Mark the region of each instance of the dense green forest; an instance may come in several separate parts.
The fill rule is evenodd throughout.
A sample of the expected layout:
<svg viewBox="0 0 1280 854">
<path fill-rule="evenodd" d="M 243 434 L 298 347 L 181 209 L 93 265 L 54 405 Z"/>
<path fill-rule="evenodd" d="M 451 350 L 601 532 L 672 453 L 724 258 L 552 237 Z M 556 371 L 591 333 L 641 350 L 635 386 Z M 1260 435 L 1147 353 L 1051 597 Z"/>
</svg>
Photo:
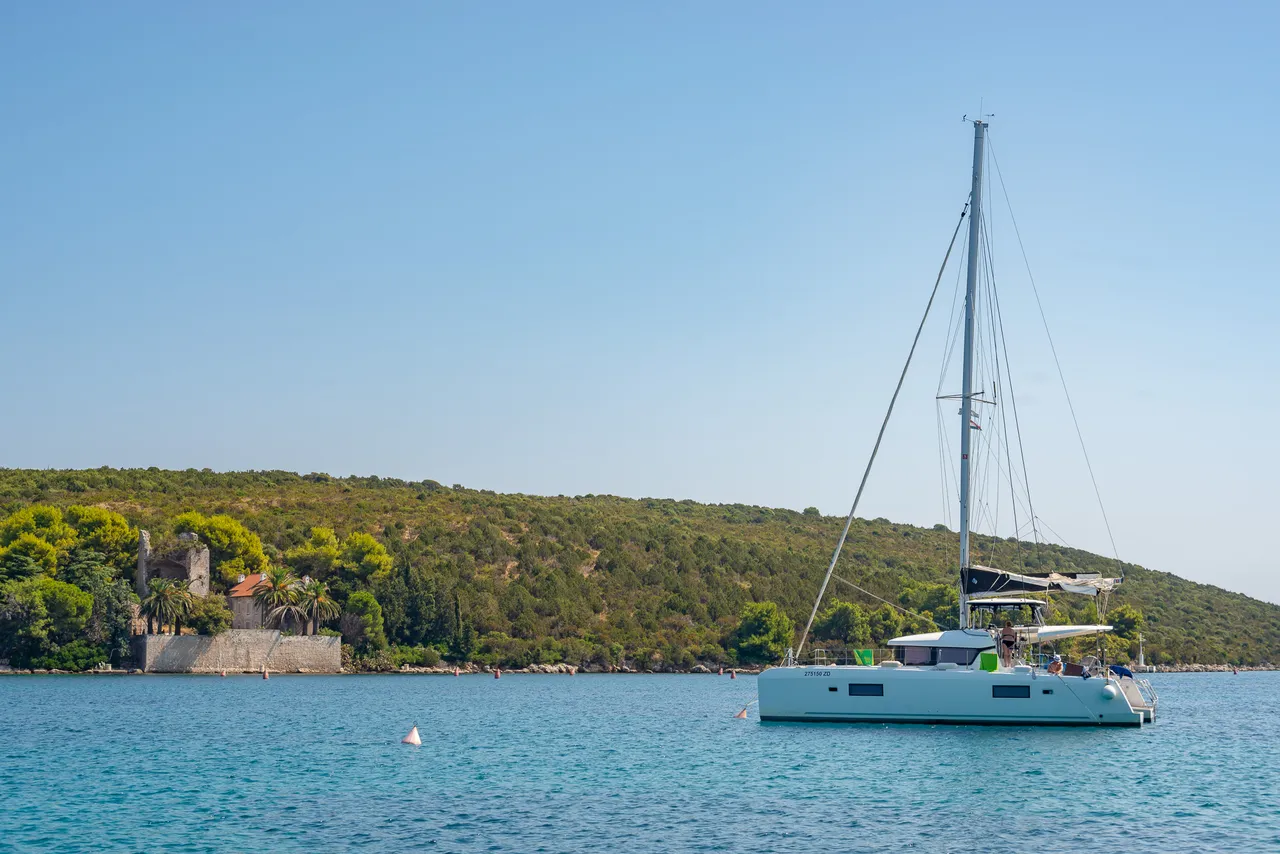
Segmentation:
<svg viewBox="0 0 1280 854">
<path fill-rule="evenodd" d="M 367 667 L 464 659 L 507 666 L 561 662 L 661 669 L 767 660 L 785 647 L 807 615 L 843 520 L 808 511 L 595 495 L 536 497 L 374 477 L 350 478 L 280 473 L 102 469 L 79 471 L 0 470 L 0 658 L 68 669 L 127 654 L 127 621 L 137 528 L 147 529 L 158 549 L 174 543 L 181 532 L 193 532 L 212 549 L 214 591 L 223 593 L 239 573 L 274 568 L 277 582 L 305 576 L 319 583 L 307 614 L 294 602 L 298 631 L 341 632 Z M 979 538 L 978 561 L 1011 569 L 1122 572 L 1125 580 L 1111 602 L 1113 621 L 1126 627 L 1111 653 L 1137 653 L 1133 637 L 1140 624 L 1149 662 L 1257 664 L 1280 661 L 1280 606 L 1074 549 Z M 878 520 L 855 520 L 837 575 L 873 593 L 872 597 L 836 581 L 818 628 L 820 641 L 868 647 L 906 629 L 955 625 L 957 535 L 941 526 L 927 529 Z M 1055 597 L 1051 622 L 1095 622 L 1091 599 Z M 188 629 L 218 631 L 226 619 L 211 605 L 186 616 Z M 888 600 L 921 616 L 907 617 L 879 601 Z M 154 595 L 148 613 L 163 618 Z"/>
</svg>

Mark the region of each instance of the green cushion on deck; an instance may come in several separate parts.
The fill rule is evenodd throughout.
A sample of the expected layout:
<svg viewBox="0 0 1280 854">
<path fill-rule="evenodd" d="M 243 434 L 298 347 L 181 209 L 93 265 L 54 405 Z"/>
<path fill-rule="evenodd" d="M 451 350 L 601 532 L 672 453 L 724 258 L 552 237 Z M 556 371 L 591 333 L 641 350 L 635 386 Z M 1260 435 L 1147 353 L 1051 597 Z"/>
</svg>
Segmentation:
<svg viewBox="0 0 1280 854">
<path fill-rule="evenodd" d="M 858 665 L 870 666 L 874 666 L 874 659 L 873 650 L 867 649 L 858 649 L 853 651 L 855 660 Z"/>
<path fill-rule="evenodd" d="M 995 672 L 998 668 L 998 659 L 996 654 L 991 652 L 980 652 L 980 669 L 984 671 Z"/>
</svg>

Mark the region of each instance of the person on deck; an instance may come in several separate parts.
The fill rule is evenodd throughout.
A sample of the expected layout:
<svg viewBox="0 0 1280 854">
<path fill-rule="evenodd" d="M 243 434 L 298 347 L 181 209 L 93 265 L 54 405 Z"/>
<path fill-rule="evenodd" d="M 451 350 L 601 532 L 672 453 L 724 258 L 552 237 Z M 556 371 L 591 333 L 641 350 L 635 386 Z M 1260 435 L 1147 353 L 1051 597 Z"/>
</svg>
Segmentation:
<svg viewBox="0 0 1280 854">
<path fill-rule="evenodd" d="M 1062 660 L 1060 655 L 1055 654 L 1046 671 L 1051 675 L 1061 675 L 1063 668 Z"/>
<path fill-rule="evenodd" d="M 1017 641 L 1017 635 L 1010 621 L 1006 620 L 1004 627 L 1000 633 L 1000 638 L 1002 657 L 1006 667 L 1011 667 L 1013 662 L 1013 654 Z"/>
</svg>

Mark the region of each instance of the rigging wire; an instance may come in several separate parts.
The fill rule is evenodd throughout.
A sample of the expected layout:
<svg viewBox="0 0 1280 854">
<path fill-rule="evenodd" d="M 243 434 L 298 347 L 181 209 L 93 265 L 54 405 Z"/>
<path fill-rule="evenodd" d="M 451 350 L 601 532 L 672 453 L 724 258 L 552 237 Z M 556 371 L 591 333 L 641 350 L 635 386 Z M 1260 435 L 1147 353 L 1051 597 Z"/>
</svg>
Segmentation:
<svg viewBox="0 0 1280 854">
<path fill-rule="evenodd" d="M 955 284 L 953 294 L 948 331 L 945 339 L 947 343 L 943 353 L 943 361 L 940 372 L 937 395 L 942 397 L 942 390 L 952 357 L 954 354 L 962 325 L 961 316 L 957 310 L 964 266 L 958 264 Z"/>
<path fill-rule="evenodd" d="M 961 226 L 969 209 L 970 201 L 966 201 L 960 215 L 939 271 L 923 316 L 918 327 L 905 363 L 878 434 L 850 511 L 832 557 L 820 590 L 796 651 L 796 656 L 800 655 L 829 583 L 852 524 L 859 503 L 899 394 L 904 382 L 930 310 L 935 298 Z"/>
<path fill-rule="evenodd" d="M 1055 530 L 1044 521 L 1041 517 L 1039 521 L 1045 528 L 1065 546 L 1069 548 L 1074 548 Z"/>
<path fill-rule="evenodd" d="M 946 458 L 948 462 L 947 471 L 950 476 L 950 483 L 954 484 L 955 489 L 953 494 L 958 498 L 959 492 L 959 479 L 957 455 L 953 451 L 950 444 L 951 431 L 945 429 L 945 424 L 946 420 L 945 416 L 940 415 L 944 428 L 942 433 L 944 444 L 946 448 Z"/>
<path fill-rule="evenodd" d="M 963 265 L 957 265 L 956 278 L 953 290 L 953 300 L 950 308 L 948 329 L 945 337 L 946 345 L 943 350 L 943 356 L 935 398 L 935 408 L 940 459 L 940 476 L 945 519 L 948 527 L 952 527 L 954 521 L 952 515 L 953 497 L 959 493 L 958 478 L 953 465 L 947 465 L 952 458 L 945 418 L 942 411 L 943 388 L 961 327 L 960 318 L 957 308 L 962 281 Z M 954 494 L 950 488 L 953 482 L 957 485 Z"/>
<path fill-rule="evenodd" d="M 991 270 L 992 280 L 988 310 L 992 313 L 993 347 L 996 357 L 998 374 L 1002 354 L 1004 367 L 1003 377 L 1008 386 L 1010 402 L 1014 417 L 1016 436 L 1022 469 L 1020 480 L 1026 495 L 1028 507 L 1031 513 L 1032 532 L 1038 546 L 1038 534 L 1036 529 L 1029 475 L 1026 464 L 1025 447 L 1022 439 L 1016 404 L 1016 395 L 1013 383 L 1011 362 L 1009 358 L 998 288 L 994 278 L 994 252 L 990 244 L 990 233 L 984 232 L 987 237 L 987 262 Z M 1007 419 L 1002 408 L 1003 442 L 1005 448 L 1012 488 L 1012 479 L 1017 473 L 1011 458 L 1012 448 L 1008 441 Z M 1016 506 L 1014 506 L 1015 530 L 1021 532 L 1021 526 L 1016 521 Z M 987 224 L 988 218 L 984 215 L 983 224 Z"/>
<path fill-rule="evenodd" d="M 987 327 L 983 332 L 990 332 L 993 343 L 992 354 L 991 399 L 994 407 L 999 408 L 999 392 L 1001 375 L 998 349 L 994 348 L 995 328 L 991 296 L 995 289 L 995 273 L 987 217 L 984 212 L 979 218 L 980 230 L 980 251 L 986 262 L 984 280 L 987 298 L 985 302 Z M 998 442 L 1007 449 L 1007 443 L 1003 439 L 1003 432 L 996 436 L 994 418 L 989 426 L 992 431 L 986 440 L 988 451 L 995 463 L 996 475 L 995 513 L 992 522 L 992 540 L 989 558 L 993 566 L 997 564 L 996 551 L 999 538 L 1000 491 L 1002 484 Z M 1014 508 L 1014 518 L 1016 531 L 1016 498 L 1010 477 L 1010 501 Z M 990 480 L 990 463 L 983 461 L 987 476 L 984 482 L 984 489 Z"/>
<path fill-rule="evenodd" d="M 922 614 L 900 606 L 886 599 L 884 599 L 857 585 L 839 576 L 833 576 L 834 579 L 843 583 L 882 603 L 889 605 L 893 608 L 907 615 L 912 616 L 929 623 L 936 628 L 941 628 L 934 620 Z"/>
<path fill-rule="evenodd" d="M 997 159 L 988 137 L 988 145 L 1011 219 L 1031 285 L 1064 393 L 1095 493 L 1114 555 L 1119 563 L 1119 556 L 1110 524 L 1078 421 L 1052 337 L 1039 293 L 1035 283 L 1026 252 Z M 1123 565 L 1120 572 L 1123 576 Z"/>
<path fill-rule="evenodd" d="M 984 233 L 987 265 L 989 270 L 989 288 L 987 308 L 990 319 L 992 341 L 998 388 L 1002 380 L 1008 383 L 1010 398 L 1013 397 L 1011 366 L 1008 361 L 1006 347 L 1003 374 L 1001 370 L 1001 351 L 999 344 L 1004 341 L 1002 319 L 999 315 L 998 289 L 994 267 L 994 256 L 990 234 L 987 230 L 988 221 L 985 214 L 982 220 Z M 1015 484 L 1015 473 L 1011 453 L 1012 449 L 1008 440 L 1009 433 L 1008 429 L 1007 408 L 1002 405 L 1002 400 L 997 394 L 992 396 L 997 402 L 1001 420 L 1000 442 L 1004 449 L 1014 527 L 1014 562 L 1020 565 L 1021 545 L 1019 534 L 1021 527 L 1018 521 L 1018 496 Z M 1026 489 L 1027 501 L 1031 502 L 1028 479 L 1023 456 L 1023 484 Z M 1021 453 L 1021 443 L 1019 435 L 1019 448 Z"/>
<path fill-rule="evenodd" d="M 1036 559 L 1040 557 L 1040 540 L 1036 522 L 1025 455 L 1025 448 L 1022 438 L 1009 357 L 997 289 L 993 291 L 994 308 L 1000 335 L 1000 342 L 1006 368 L 1005 376 L 1009 391 L 1009 396 L 1022 468 L 1022 479 L 1026 494 L 1033 538 L 1036 548 Z M 1010 473 L 1012 477 L 1012 464 L 1010 460 Z"/>
<path fill-rule="evenodd" d="M 938 477 L 942 482 L 942 516 L 947 522 L 947 528 L 951 528 L 951 502 L 947 500 L 948 496 L 947 469 L 947 457 L 942 448 L 942 434 L 943 426 L 941 401 L 933 401 L 933 412 L 936 417 L 938 432 Z"/>
<path fill-rule="evenodd" d="M 962 327 L 962 312 L 956 310 L 961 305 L 960 297 L 964 265 L 957 265 L 947 331 L 935 400 L 935 410 L 937 418 L 937 432 L 940 450 L 940 468 L 944 514 L 949 528 L 954 525 L 952 510 L 955 497 L 959 495 L 959 478 L 954 462 L 947 463 L 955 459 L 950 446 L 950 432 L 946 427 L 946 419 L 942 412 L 943 401 L 950 398 L 942 393 L 950 365 L 954 356 Z"/>
<path fill-rule="evenodd" d="M 995 456 L 997 469 L 1003 474 L 1008 474 L 1005 469 L 1000 463 L 998 457 L 998 452 L 992 455 Z M 1027 508 L 1021 504 L 1022 500 L 1022 496 L 1015 495 L 1015 499 L 1020 503 L 1029 514 L 1029 508 Z M 1012 473 L 1016 478 L 1017 474 L 1015 469 Z M 1000 447 L 1005 447 L 1002 443 Z M 1024 488 L 1025 490 L 1025 484 L 1022 484 Z M 1043 522 L 1042 518 L 1040 521 Z"/>
</svg>

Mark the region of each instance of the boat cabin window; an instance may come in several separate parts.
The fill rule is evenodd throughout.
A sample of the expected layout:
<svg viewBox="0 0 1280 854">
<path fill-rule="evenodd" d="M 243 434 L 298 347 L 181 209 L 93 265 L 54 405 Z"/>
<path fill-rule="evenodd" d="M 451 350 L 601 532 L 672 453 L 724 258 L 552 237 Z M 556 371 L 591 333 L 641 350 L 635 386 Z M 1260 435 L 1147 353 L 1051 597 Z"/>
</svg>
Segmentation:
<svg viewBox="0 0 1280 854">
<path fill-rule="evenodd" d="M 895 648 L 895 658 L 904 665 L 913 666 L 931 666 L 941 663 L 952 663 L 962 666 L 971 666 L 976 659 L 980 650 L 971 648 L 935 647 L 919 647 L 906 646 Z"/>
<path fill-rule="evenodd" d="M 883 684 L 857 683 L 849 683 L 848 688 L 850 696 L 884 696 Z"/>
<path fill-rule="evenodd" d="M 1030 698 L 1030 687 L 1023 685 L 994 685 L 992 688 L 992 694 L 993 698 Z"/>
<path fill-rule="evenodd" d="M 931 647 L 909 647 L 895 647 L 895 658 L 904 665 L 915 666 L 931 666 L 937 663 L 936 653 L 938 649 Z"/>
<path fill-rule="evenodd" d="M 966 666 L 971 665 L 976 658 L 979 650 L 968 648 L 940 648 L 939 662 L 952 662 L 962 666 Z"/>
</svg>

